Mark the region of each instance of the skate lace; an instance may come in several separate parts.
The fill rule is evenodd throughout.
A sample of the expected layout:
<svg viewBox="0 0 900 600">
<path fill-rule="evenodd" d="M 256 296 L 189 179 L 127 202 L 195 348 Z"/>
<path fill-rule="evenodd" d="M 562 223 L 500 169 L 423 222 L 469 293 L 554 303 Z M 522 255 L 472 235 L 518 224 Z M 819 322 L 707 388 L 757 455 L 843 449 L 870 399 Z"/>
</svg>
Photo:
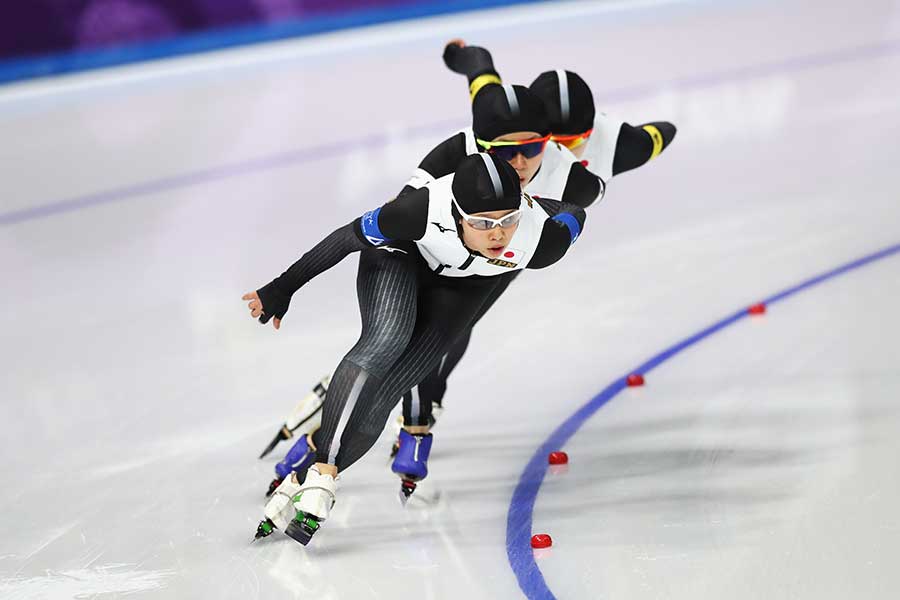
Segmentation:
<svg viewBox="0 0 900 600">
<path fill-rule="evenodd" d="M 321 490 L 325 492 L 330 496 L 331 500 L 331 505 L 332 509 L 336 501 L 336 497 L 334 492 L 328 488 L 320 486 L 311 486 L 309 487 L 301 488 L 296 495 L 292 497 L 292 501 L 294 502 L 298 501 L 300 497 L 304 492 L 314 490 Z"/>
</svg>

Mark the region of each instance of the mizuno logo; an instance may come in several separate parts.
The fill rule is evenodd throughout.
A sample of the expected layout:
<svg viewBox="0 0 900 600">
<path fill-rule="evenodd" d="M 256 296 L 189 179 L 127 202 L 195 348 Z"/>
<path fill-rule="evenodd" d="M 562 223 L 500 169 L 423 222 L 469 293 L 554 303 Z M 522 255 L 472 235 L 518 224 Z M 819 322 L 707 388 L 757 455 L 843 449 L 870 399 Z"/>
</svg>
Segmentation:
<svg viewBox="0 0 900 600">
<path fill-rule="evenodd" d="M 444 227 L 440 223 L 436 222 L 432 222 L 432 224 L 436 226 L 439 230 L 442 233 L 449 232 L 453 231 L 453 229 Z"/>
<path fill-rule="evenodd" d="M 387 251 L 391 253 L 398 252 L 405 254 L 409 254 L 404 250 L 402 249 L 389 246 L 383 246 L 376 249 L 380 250 Z"/>
</svg>

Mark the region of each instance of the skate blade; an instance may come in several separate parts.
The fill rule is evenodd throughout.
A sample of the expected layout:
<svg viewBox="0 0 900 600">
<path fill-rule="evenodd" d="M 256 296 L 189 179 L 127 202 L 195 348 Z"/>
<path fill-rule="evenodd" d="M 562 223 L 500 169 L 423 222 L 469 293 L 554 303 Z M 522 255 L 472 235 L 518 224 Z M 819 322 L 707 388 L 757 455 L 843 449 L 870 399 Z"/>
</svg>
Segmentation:
<svg viewBox="0 0 900 600">
<path fill-rule="evenodd" d="M 403 479 L 401 482 L 401 486 L 398 495 L 402 506 L 405 507 L 407 504 L 410 498 L 416 490 L 417 484 L 412 481 Z"/>
<path fill-rule="evenodd" d="M 430 507 L 435 507 L 439 505 L 442 498 L 441 490 L 432 490 L 426 487 L 425 489 L 419 487 L 415 489 L 415 493 L 406 494 L 402 487 L 398 493 L 398 497 L 402 506 L 405 508 L 416 504 L 423 505 Z"/>
<path fill-rule="evenodd" d="M 258 458 L 262 459 L 272 452 L 274 449 L 282 439 L 282 430 L 279 431 L 274 438 L 261 453 Z"/>
<path fill-rule="evenodd" d="M 265 519 L 259 523 L 254 538 L 250 541 L 251 544 L 257 540 L 270 536 L 275 531 L 276 527 L 269 519 Z"/>
</svg>

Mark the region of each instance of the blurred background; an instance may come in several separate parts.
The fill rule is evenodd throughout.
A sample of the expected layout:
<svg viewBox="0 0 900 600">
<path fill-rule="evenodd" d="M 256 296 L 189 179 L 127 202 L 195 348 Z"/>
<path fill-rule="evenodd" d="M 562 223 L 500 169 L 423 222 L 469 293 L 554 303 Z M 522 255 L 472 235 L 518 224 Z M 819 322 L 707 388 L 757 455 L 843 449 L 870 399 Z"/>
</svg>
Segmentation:
<svg viewBox="0 0 900 600">
<path fill-rule="evenodd" d="M 529 3 L 533 0 L 223 0 L 34 0 L 30 2 L 8 3 L 0 11 L 0 82 L 129 63 L 138 61 L 313 34 L 341 29 L 491 7 Z"/>
<path fill-rule="evenodd" d="M 900 587 L 898 556 L 900 338 L 900 214 L 895 173 L 900 152 L 900 3 L 895 0 L 615 0 L 522 3 L 462 2 L 30 0 L 0 7 L 0 449 L 0 598 L 520 598 L 896 598 Z M 335 513 L 306 549 L 280 535 L 250 545 L 282 446 L 263 461 L 256 458 L 297 400 L 336 365 L 359 334 L 353 256 L 298 292 L 279 332 L 251 321 L 240 296 L 267 283 L 328 233 L 395 195 L 425 152 L 471 122 L 466 80 L 442 64 L 443 44 L 456 37 L 489 48 L 505 81 L 528 85 L 540 72 L 566 67 L 590 83 L 598 110 L 636 124 L 665 119 L 678 127 L 677 139 L 657 159 L 610 182 L 604 201 L 590 208 L 585 232 L 563 264 L 521 276 L 475 332 L 469 352 L 452 378 L 420 500 L 401 510 L 388 460 L 391 432 L 343 477 Z M 554 537 L 553 551 L 538 556 L 508 540 L 510 515 L 523 514 L 514 494 L 531 459 L 560 424 L 645 361 L 753 303 L 863 257 L 878 257 L 773 304 L 763 317 L 740 319 L 648 371 L 646 385 L 612 397 L 565 441 L 570 470 L 544 478 L 522 527 Z"/>
</svg>

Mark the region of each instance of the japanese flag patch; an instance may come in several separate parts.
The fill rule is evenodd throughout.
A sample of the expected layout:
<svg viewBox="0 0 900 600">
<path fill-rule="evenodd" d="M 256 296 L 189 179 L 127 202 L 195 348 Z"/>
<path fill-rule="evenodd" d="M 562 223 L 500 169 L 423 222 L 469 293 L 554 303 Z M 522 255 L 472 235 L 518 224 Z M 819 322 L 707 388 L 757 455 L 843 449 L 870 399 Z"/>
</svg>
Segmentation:
<svg viewBox="0 0 900 600">
<path fill-rule="evenodd" d="M 520 262 L 524 260 L 525 252 L 512 248 L 507 247 L 499 257 L 487 261 L 489 264 L 502 267 L 513 268 L 517 267 Z"/>
</svg>

